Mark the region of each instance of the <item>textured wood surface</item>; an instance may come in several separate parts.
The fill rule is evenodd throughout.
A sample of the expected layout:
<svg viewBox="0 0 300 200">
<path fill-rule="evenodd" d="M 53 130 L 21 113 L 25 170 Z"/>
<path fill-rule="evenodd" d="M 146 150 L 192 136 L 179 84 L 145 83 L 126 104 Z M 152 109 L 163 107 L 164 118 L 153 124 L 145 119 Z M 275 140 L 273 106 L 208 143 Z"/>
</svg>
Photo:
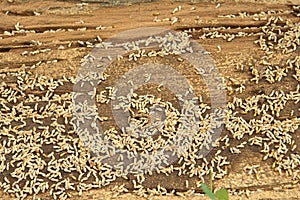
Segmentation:
<svg viewBox="0 0 300 200">
<path fill-rule="evenodd" d="M 232 27 L 219 32 L 237 34 L 241 28 L 249 27 L 248 33 L 258 33 L 268 20 L 254 20 L 250 17 L 242 17 L 238 13 L 246 12 L 251 14 L 272 11 L 292 11 L 281 16 L 294 22 L 299 22 L 299 18 L 291 5 L 296 5 L 297 1 L 283 1 L 279 3 L 261 4 L 263 3 L 223 1 L 219 4 L 212 2 L 204 2 L 194 3 L 161 1 L 139 4 L 133 4 L 129 6 L 117 6 L 113 7 L 92 3 L 86 5 L 78 4 L 80 2 L 44 1 L 35 0 L 29 1 L 16 0 L 11 3 L 5 0 L 0 2 L 0 52 L 0 72 L 17 70 L 23 65 L 30 66 L 35 65 L 34 70 L 39 74 L 51 77 L 74 76 L 80 67 L 80 61 L 92 48 L 87 47 L 86 42 L 96 43 L 97 35 L 104 40 L 116 34 L 126 30 L 142 27 L 161 27 L 179 31 L 194 28 L 200 32 L 194 32 L 194 37 L 211 55 L 220 71 L 224 77 L 231 77 L 246 85 L 246 91 L 236 95 L 242 99 L 258 91 L 270 91 L 277 88 L 284 90 L 295 87 L 298 83 L 289 78 L 282 82 L 271 84 L 266 83 L 254 84 L 249 81 L 252 77 L 247 63 L 254 57 L 260 57 L 265 55 L 254 42 L 259 37 L 251 36 L 238 38 L 229 42 L 219 38 L 201 40 L 199 37 L 203 32 L 202 28 L 211 27 Z M 214 180 L 214 186 L 227 188 L 237 192 L 231 199 L 245 199 L 247 195 L 251 199 L 295 199 L 300 198 L 299 184 L 289 176 L 274 171 L 271 160 L 262 161 L 263 155 L 253 147 L 245 149 L 242 153 L 231 157 L 231 164 L 229 168 L 229 174 L 219 180 Z M 112 194 L 107 188 L 85 192 L 79 199 L 112 199 Z M 181 190 L 185 187 L 176 176 L 159 179 L 166 182 L 164 187 Z M 259 165 L 257 175 L 250 175 L 243 169 L 247 165 Z M 142 199 L 131 194 L 126 194 L 116 198 L 123 199 Z M 281 115 L 282 119 L 288 118 L 291 110 L 299 105 L 288 107 L 285 114 Z M 27 30 L 27 33 L 17 32 L 12 36 L 7 33 L 17 29 Z M 183 8 L 179 13 L 171 14 L 173 9 L 179 5 Z M 299 142 L 300 129 L 295 132 L 295 140 Z M 246 66 L 243 71 L 236 69 L 237 64 Z M 179 197 L 157 197 L 161 199 L 182 199 Z M 219 17 L 231 14 L 239 16 L 234 18 Z M 178 17 L 178 22 L 172 23 L 171 17 Z M 10 199 L 4 193 L 0 199 Z M 42 199 L 52 199 L 43 194 Z M 227 101 L 231 101 L 233 96 L 229 95 Z M 191 197 L 191 199 L 202 199 L 202 197 Z M 154 177 L 153 184 L 158 182 Z M 71 90 L 67 86 L 64 90 Z M 294 115 L 299 116 L 299 111 Z M 168 18 L 171 20 L 162 20 Z"/>
</svg>

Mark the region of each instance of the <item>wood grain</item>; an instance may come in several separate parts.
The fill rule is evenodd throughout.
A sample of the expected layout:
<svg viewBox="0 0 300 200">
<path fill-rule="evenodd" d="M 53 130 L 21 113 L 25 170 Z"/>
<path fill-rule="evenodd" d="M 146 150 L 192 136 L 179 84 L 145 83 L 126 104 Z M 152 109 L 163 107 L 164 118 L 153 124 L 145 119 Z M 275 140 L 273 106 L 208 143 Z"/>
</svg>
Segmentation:
<svg viewBox="0 0 300 200">
<path fill-rule="evenodd" d="M 180 31 L 191 29 L 200 30 L 194 32 L 193 38 L 204 48 L 209 51 L 223 77 L 231 77 L 247 85 L 247 90 L 241 94 L 236 95 L 241 98 L 245 98 L 254 94 L 259 90 L 269 91 L 273 88 L 278 88 L 287 91 L 295 87 L 297 83 L 291 79 L 287 79 L 282 83 L 275 83 L 271 85 L 267 83 L 256 85 L 250 82 L 251 74 L 247 65 L 251 59 L 260 57 L 264 54 L 254 42 L 258 36 L 242 37 L 229 42 L 219 38 L 202 40 L 198 37 L 205 31 L 201 28 L 224 27 L 232 27 L 219 32 L 237 34 L 242 28 L 249 27 L 246 31 L 250 33 L 258 33 L 267 21 L 256 21 L 249 17 L 223 18 L 217 16 L 233 14 L 238 15 L 239 12 L 246 12 L 250 14 L 272 11 L 292 11 L 281 16 L 294 22 L 299 22 L 299 18 L 292 10 L 293 1 L 284 1 L 280 3 L 265 3 L 222 1 L 220 7 L 216 8 L 217 3 L 209 2 L 203 2 L 197 3 L 161 1 L 138 4 L 133 4 L 129 6 L 104 6 L 95 2 L 84 6 L 75 5 L 79 2 L 66 1 L 66 2 L 52 0 L 44 1 L 37 0 L 25 1 L 17 0 L 12 3 L 5 1 L 0 1 L 0 61 L 0 72 L 17 71 L 22 65 L 35 66 L 32 70 L 38 74 L 56 78 L 64 76 L 74 76 L 78 71 L 81 59 L 92 50 L 80 41 L 96 44 L 98 35 L 104 40 L 116 34 L 126 30 L 143 27 L 160 27 Z M 271 167 L 272 161 L 262 161 L 262 155 L 254 148 L 248 148 L 239 155 L 230 157 L 231 163 L 229 174 L 222 179 L 214 181 L 214 187 L 223 187 L 237 191 L 236 195 L 232 195 L 232 199 L 246 198 L 245 194 L 238 195 L 238 192 L 247 190 L 251 191 L 249 199 L 295 199 L 300 197 L 299 184 L 289 176 L 275 172 Z M 182 179 L 175 175 L 170 177 L 157 176 L 149 180 L 148 185 L 154 187 L 159 181 L 169 189 L 184 190 Z M 79 199 L 109 199 L 113 197 L 108 188 L 85 192 L 81 197 L 73 196 Z M 247 165 L 258 164 L 260 172 L 258 176 L 248 174 L 242 169 Z M 171 26 L 171 21 L 154 22 L 155 16 L 159 19 L 178 17 L 179 21 Z M 6 31 L 11 32 L 16 29 L 17 22 L 22 30 L 29 31 L 25 33 L 19 32 L 12 36 L 7 35 Z M 115 199 L 143 199 L 130 194 L 125 194 Z M 180 4 L 183 10 L 173 15 L 172 10 Z M 235 69 L 237 64 L 245 65 L 244 71 Z M 290 107 L 282 117 L 284 119 L 289 117 L 289 111 L 294 107 Z M 179 197 L 158 197 L 162 199 L 183 199 Z M 299 128 L 294 134 L 297 141 L 299 141 Z M 9 199 L 8 195 L 4 194 L 0 199 Z M 70 90 L 73 88 L 65 86 L 62 91 Z M 45 195 L 41 195 L 42 199 L 52 199 Z M 233 96 L 229 95 L 227 101 L 231 101 Z M 191 197 L 191 199 L 201 199 L 204 197 Z M 8 84 L 14 80 L 6 80 Z M 26 50 L 28 55 L 22 55 Z M 284 54 L 280 59 L 286 59 Z M 45 53 L 40 51 L 48 49 Z M 218 46 L 222 48 L 218 52 Z"/>
</svg>

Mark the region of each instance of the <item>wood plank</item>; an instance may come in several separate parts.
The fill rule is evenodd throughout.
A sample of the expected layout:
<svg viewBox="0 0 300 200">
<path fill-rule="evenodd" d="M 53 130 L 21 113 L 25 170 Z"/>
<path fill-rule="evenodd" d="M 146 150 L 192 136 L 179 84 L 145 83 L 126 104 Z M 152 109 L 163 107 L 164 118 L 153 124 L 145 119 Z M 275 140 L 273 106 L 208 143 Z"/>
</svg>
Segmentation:
<svg viewBox="0 0 300 200">
<path fill-rule="evenodd" d="M 80 2 L 50 0 L 46 1 L 34 0 L 27 2 L 19 0 L 15 0 L 12 4 L 7 1 L 0 1 L 0 73 L 18 72 L 24 68 L 34 74 L 60 80 L 62 76 L 73 77 L 79 72 L 82 58 L 88 54 L 99 41 L 99 37 L 104 40 L 124 31 L 144 27 L 157 27 L 179 31 L 188 31 L 193 37 L 205 50 L 209 52 L 222 76 L 227 80 L 227 101 L 232 102 L 234 97 L 246 99 L 254 95 L 264 94 L 269 95 L 273 90 L 282 91 L 286 93 L 296 90 L 299 81 L 292 76 L 296 74 L 296 64 L 281 81 L 276 81 L 271 84 L 263 78 L 257 85 L 252 80 L 251 67 L 256 67 L 261 74 L 267 66 L 259 62 L 265 59 L 266 52 L 260 49 L 258 45 L 254 43 L 263 33 L 262 29 L 267 23 L 271 16 L 281 16 L 284 21 L 276 23 L 284 32 L 292 30 L 285 26 L 287 19 L 295 26 L 299 38 L 299 7 L 294 6 L 296 1 L 284 1 L 280 3 L 261 3 L 225 1 L 220 3 L 206 2 L 195 3 L 181 2 L 172 2 L 165 0 L 127 6 L 105 6 L 96 3 L 86 4 L 77 4 Z M 272 158 L 264 159 L 265 153 L 259 152 L 263 149 L 257 145 L 250 145 L 250 139 L 256 136 L 264 136 L 260 132 L 245 136 L 239 140 L 233 137 L 229 130 L 223 129 L 222 136 L 228 135 L 230 139 L 230 147 L 235 147 L 243 142 L 248 142 L 239 154 L 230 153 L 229 148 L 214 148 L 206 158 L 211 159 L 218 150 L 222 150 L 220 155 L 228 157 L 230 164 L 225 167 L 228 174 L 221 178 L 213 181 L 215 187 L 224 187 L 230 190 L 232 199 L 246 198 L 255 199 L 272 199 L 287 198 L 294 199 L 299 197 L 299 166 L 292 170 L 293 175 L 287 175 L 284 169 L 281 174 L 275 170 L 276 159 Z M 195 176 L 190 178 L 187 174 L 179 177 L 175 171 L 168 176 L 161 174 L 147 175 L 144 188 L 156 188 L 158 184 L 170 191 L 174 189 L 180 192 L 184 192 L 188 189 L 194 189 L 198 192 L 203 192 L 195 185 L 200 179 Z M 132 182 L 119 178 L 106 188 L 86 191 L 81 197 L 73 192 L 74 197 L 80 199 L 110 199 L 114 195 L 111 191 L 114 186 L 124 184 L 131 192 L 117 197 L 117 199 L 125 199 L 140 198 L 131 193 L 134 188 Z M 206 87 L 196 74 L 189 68 L 177 68 L 188 77 L 188 79 L 195 87 L 195 93 L 203 95 L 205 101 L 210 102 Z M 296 120 L 300 118 L 299 102 L 288 104 L 278 117 L 273 114 L 276 120 L 282 122 L 286 120 Z M 271 61 L 274 69 L 276 65 L 284 67 L 288 59 L 300 58 L 299 41 L 296 51 L 286 54 L 277 51 L 273 56 Z M 119 77 L 130 68 L 125 61 L 114 63 L 115 68 L 109 70 L 112 76 Z M 153 62 L 175 65 L 182 65 L 175 56 L 167 56 L 163 58 L 155 58 Z M 69 83 L 55 89 L 55 94 L 61 94 L 71 92 L 74 86 Z M 10 76 L 0 79 L 12 88 L 17 88 L 16 77 Z M 259 118 L 250 113 L 243 114 L 242 109 L 237 109 L 239 116 L 248 121 Z M 282 154 L 282 159 L 291 159 L 291 154 L 299 155 L 299 146 L 292 150 L 289 146 L 289 153 Z M 297 127 L 296 130 L 288 132 L 298 146 L 300 131 Z M 201 39 L 204 33 L 214 33 L 223 35 L 225 39 L 220 37 Z M 27 89 L 25 94 L 44 95 L 45 91 Z M 235 89 L 242 85 L 246 87 L 244 92 L 229 92 L 230 88 Z M 131 67 L 150 61 L 146 59 L 132 64 Z M 47 193 L 39 196 L 43 199 L 50 199 L 51 195 Z M 180 5 L 182 9 L 172 15 L 172 10 Z M 10 171 L 5 171 L 0 178 L 1 182 Z M 247 34 L 244 38 L 236 36 L 240 32 Z M 29 129 L 36 125 L 32 122 L 27 123 Z M 261 20 L 254 20 L 257 14 L 261 14 Z M 102 89 L 110 83 L 115 83 L 115 79 L 110 80 Z M 104 115 L 110 115 L 111 111 L 104 110 Z M 191 187 L 186 187 L 186 179 L 190 182 Z M 236 37 L 229 42 L 228 39 L 232 35 Z M 256 170 L 250 174 L 251 165 Z M 207 182 L 210 176 L 206 174 L 204 178 Z M 173 95 L 167 95 L 166 99 L 172 99 Z M 188 66 L 187 61 L 183 61 L 183 66 Z M 3 199 L 9 199 L 8 195 L 4 194 Z M 203 199 L 197 196 L 190 199 Z M 243 65 L 243 70 L 236 68 Z M 204 162 L 197 161 L 198 166 Z M 177 196 L 171 198 L 183 199 Z M 274 143 L 271 148 L 276 149 Z M 44 151 L 52 151 L 45 148 Z"/>
</svg>

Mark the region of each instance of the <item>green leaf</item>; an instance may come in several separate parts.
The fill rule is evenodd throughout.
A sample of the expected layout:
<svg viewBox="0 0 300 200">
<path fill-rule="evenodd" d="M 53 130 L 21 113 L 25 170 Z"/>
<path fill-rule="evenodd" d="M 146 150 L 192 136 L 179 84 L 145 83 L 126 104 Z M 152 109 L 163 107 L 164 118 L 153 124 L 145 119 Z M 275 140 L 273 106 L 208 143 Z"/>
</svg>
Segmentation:
<svg viewBox="0 0 300 200">
<path fill-rule="evenodd" d="M 208 197 L 212 200 L 217 200 L 216 196 L 212 193 L 212 191 L 208 188 L 206 184 L 201 184 L 201 187 Z"/>
<path fill-rule="evenodd" d="M 210 190 L 213 191 L 213 189 L 212 186 L 213 188 L 212 184 L 213 174 L 213 170 L 211 168 L 210 173 Z"/>
<path fill-rule="evenodd" d="M 219 190 L 215 192 L 215 196 L 216 196 L 218 200 L 229 200 L 229 198 L 228 191 L 226 189 L 223 188 L 219 189 Z"/>
</svg>

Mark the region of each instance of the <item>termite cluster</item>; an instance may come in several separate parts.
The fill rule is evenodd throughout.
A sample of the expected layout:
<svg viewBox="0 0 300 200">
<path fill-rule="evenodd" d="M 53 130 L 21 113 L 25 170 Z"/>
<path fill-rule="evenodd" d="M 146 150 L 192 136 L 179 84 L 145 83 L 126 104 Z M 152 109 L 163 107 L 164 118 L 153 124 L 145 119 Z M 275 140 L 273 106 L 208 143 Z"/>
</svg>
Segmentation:
<svg viewBox="0 0 300 200">
<path fill-rule="evenodd" d="M 244 149 L 250 146 L 258 148 L 264 159 L 273 159 L 272 167 L 280 173 L 286 173 L 298 181 L 299 177 L 300 156 L 297 152 L 297 145 L 293 135 L 299 129 L 300 117 L 294 116 L 295 109 L 289 118 L 281 119 L 281 115 L 289 102 L 298 105 L 300 100 L 300 84 L 295 90 L 287 92 L 274 90 L 269 94 L 257 94 L 245 98 L 233 97 L 232 101 L 227 103 L 225 109 L 220 109 L 214 112 L 208 102 L 203 101 L 201 96 L 188 100 L 184 98 L 194 92 L 192 86 L 184 94 L 175 96 L 183 107 L 179 108 L 167 101 L 150 94 L 142 95 L 131 89 L 128 95 L 121 96 L 113 85 L 107 86 L 102 90 L 93 89 L 85 95 L 98 104 L 105 105 L 116 102 L 110 109 L 130 113 L 126 119 L 127 127 L 110 127 L 103 131 L 103 138 L 91 134 L 91 130 L 100 131 L 100 124 L 112 121 L 112 117 L 87 101 L 74 105 L 74 99 L 81 99 L 82 93 L 64 89 L 67 84 L 83 86 L 90 84 L 94 87 L 116 77 L 110 74 L 87 71 L 75 77 L 61 77 L 55 79 L 37 74 L 29 68 L 23 67 L 16 71 L 0 72 L 0 115 L 2 124 L 0 124 L 0 172 L 6 175 L 0 177 L 0 186 L 5 192 L 15 195 L 19 200 L 31 196 L 35 199 L 42 193 L 49 193 L 55 199 L 65 199 L 72 197 L 71 192 L 77 191 L 80 195 L 87 190 L 109 186 L 120 179 L 131 184 L 135 194 L 145 197 L 171 194 L 181 196 L 203 195 L 198 193 L 200 186 L 211 173 L 214 179 L 221 179 L 229 173 L 228 168 L 232 163 L 231 155 L 242 154 Z M 261 36 L 256 42 L 267 55 L 250 66 L 253 79 L 257 84 L 263 77 L 270 83 L 278 82 L 288 75 L 289 70 L 295 70 L 294 79 L 299 82 L 299 55 L 287 60 L 284 66 L 272 66 L 270 53 L 277 50 L 285 54 L 292 54 L 299 47 L 299 24 L 288 22 L 282 27 L 283 19 L 279 17 L 266 18 L 267 22 L 260 33 L 256 34 L 241 33 L 233 35 L 229 34 L 221 34 L 217 31 L 225 28 L 211 28 L 206 30 L 215 32 L 206 33 L 201 39 L 219 37 L 231 42 L 235 37 L 252 36 Z M 114 44 L 102 42 L 101 37 L 97 38 L 100 43 L 96 45 L 87 41 L 77 41 L 81 46 L 107 49 L 119 46 L 130 53 L 124 55 L 97 58 L 92 55 L 87 55 L 81 65 L 96 59 L 125 61 L 128 65 L 133 62 L 139 62 L 144 58 L 150 59 L 159 57 L 176 56 L 194 51 L 189 42 L 190 34 L 181 33 L 147 38 L 133 43 L 129 42 Z M 146 181 L 149 176 L 156 176 L 157 174 L 165 176 L 176 174 L 180 181 L 184 181 L 185 191 L 171 190 L 160 184 L 153 188 L 147 187 Z M 244 93 L 245 84 L 229 77 L 225 83 L 231 83 L 225 88 L 233 93 Z M 129 191 L 125 183 L 112 187 L 115 196 Z M 259 174 L 259 165 L 248 165 L 243 169 L 249 174 Z M 168 163 L 171 156 L 158 152 L 159 148 L 174 153 L 179 158 L 172 163 Z M 31 52 L 22 52 L 23 57 L 51 51 L 48 48 Z M 198 152 L 202 149 L 210 150 L 212 146 L 215 150 L 209 159 Z M 224 125 L 224 134 L 217 138 L 213 138 L 214 130 Z M 146 73 L 140 77 L 146 84 L 152 82 L 152 73 Z M 155 43 L 160 45 L 160 50 L 153 49 L 146 51 L 142 47 L 150 47 Z M 184 148 L 178 148 L 176 137 L 180 138 L 180 143 L 190 143 Z M 162 92 L 165 86 L 162 82 L 156 86 L 157 92 Z M 251 191 L 247 190 L 232 193 L 249 195 Z M 134 88 L 135 84 L 134 80 L 128 80 L 127 85 Z M 180 11 L 182 7 L 177 7 L 171 12 L 174 14 Z M 198 75 L 206 75 L 206 71 L 198 69 Z M 254 117 L 248 120 L 245 116 L 252 113 Z M 197 177 L 196 184 L 188 179 Z M 189 128 L 192 138 L 185 132 Z M 152 168 L 151 162 L 156 162 L 156 167 Z M 239 14 L 244 17 L 249 15 L 243 13 Z M 16 30 L 22 27 L 17 23 Z M 49 64 L 58 61 L 53 59 Z M 33 45 L 41 45 L 36 41 Z M 184 62 L 179 56 L 178 61 Z M 109 160 L 116 156 L 116 160 Z M 132 179 L 130 173 L 135 174 Z M 4 33 L 8 36 L 13 33 Z M 262 67 L 263 71 L 257 68 Z M 286 31 L 281 31 L 283 27 Z"/>
<path fill-rule="evenodd" d="M 224 40 L 229 42 L 237 38 L 255 36 L 259 34 L 251 32 L 250 33 L 246 32 L 249 29 L 255 29 L 258 27 L 243 27 L 245 28 L 240 27 L 236 28 L 239 30 L 238 33 L 223 33 L 224 31 L 229 30 L 232 28 L 230 27 L 212 27 L 210 28 L 203 28 L 197 31 L 198 32 L 202 32 L 202 33 L 199 37 L 199 39 L 206 40 L 204 39 L 209 39 L 220 38 Z"/>
<path fill-rule="evenodd" d="M 293 13 L 293 11 L 291 10 L 268 10 L 267 12 L 263 11 L 262 11 L 258 13 L 254 13 L 240 12 L 236 14 L 220 15 L 217 16 L 220 18 L 251 18 L 256 21 L 264 21 L 268 19 L 268 16 L 273 15 L 281 15 Z"/>
<path fill-rule="evenodd" d="M 297 45 L 298 47 L 300 43 L 299 38 L 300 26 L 299 22 L 297 23 L 293 23 L 293 22 L 289 20 L 285 20 L 280 16 L 272 16 L 268 18 L 266 25 L 261 27 L 262 32 L 260 36 L 259 40 L 256 40 L 255 43 L 259 44 L 260 48 L 266 52 L 267 54 L 271 54 L 274 52 L 281 52 L 284 54 L 288 54 L 293 52 L 297 50 Z"/>
<path fill-rule="evenodd" d="M 178 7 L 174 8 L 172 12 L 170 13 L 172 16 L 161 19 L 159 19 L 158 15 L 159 17 L 160 13 L 154 13 L 153 16 L 155 16 L 153 20 L 155 22 L 170 22 L 170 25 L 174 25 L 174 24 L 179 22 L 179 17 L 174 16 L 174 14 L 180 12 L 182 8 L 183 7 L 179 5 Z"/>
</svg>

